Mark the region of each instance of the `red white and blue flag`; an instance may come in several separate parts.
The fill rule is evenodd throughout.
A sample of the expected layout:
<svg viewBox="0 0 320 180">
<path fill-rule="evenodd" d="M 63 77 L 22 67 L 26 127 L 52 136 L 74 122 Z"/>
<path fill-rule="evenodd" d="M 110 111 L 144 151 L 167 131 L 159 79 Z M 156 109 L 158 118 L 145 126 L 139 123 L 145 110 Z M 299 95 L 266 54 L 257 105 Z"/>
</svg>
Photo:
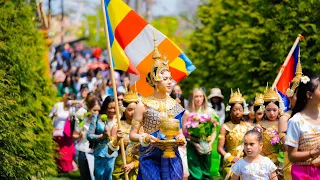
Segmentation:
<svg viewBox="0 0 320 180">
<path fill-rule="evenodd" d="M 276 88 L 281 97 L 284 104 L 284 112 L 290 110 L 290 102 L 286 94 L 287 89 L 290 88 L 290 83 L 295 76 L 296 68 L 298 62 L 300 47 L 301 46 L 297 45 L 294 50 L 292 54 L 289 56 L 291 56 L 287 64 L 282 66 L 283 70 L 283 72 L 279 80 L 276 85 Z"/>
</svg>

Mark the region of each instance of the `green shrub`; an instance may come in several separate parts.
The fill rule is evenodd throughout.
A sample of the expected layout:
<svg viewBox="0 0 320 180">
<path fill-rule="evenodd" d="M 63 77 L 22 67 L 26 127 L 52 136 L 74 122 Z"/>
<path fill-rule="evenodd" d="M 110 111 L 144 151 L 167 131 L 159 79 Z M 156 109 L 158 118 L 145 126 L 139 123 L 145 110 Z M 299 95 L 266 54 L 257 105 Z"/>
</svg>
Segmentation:
<svg viewBox="0 0 320 180">
<path fill-rule="evenodd" d="M 35 5 L 31 3 L 29 4 L 25 1 L 20 1 L 0 1 L 0 86 L 0 179 L 30 179 L 33 177 L 38 178 L 49 175 L 56 174 L 56 167 L 54 159 L 54 144 L 52 138 L 52 126 L 47 114 L 55 101 L 55 91 L 52 87 L 49 76 L 45 75 L 45 65 L 44 54 L 47 50 L 45 46 L 43 38 L 36 26 L 34 21 L 35 15 Z"/>
</svg>

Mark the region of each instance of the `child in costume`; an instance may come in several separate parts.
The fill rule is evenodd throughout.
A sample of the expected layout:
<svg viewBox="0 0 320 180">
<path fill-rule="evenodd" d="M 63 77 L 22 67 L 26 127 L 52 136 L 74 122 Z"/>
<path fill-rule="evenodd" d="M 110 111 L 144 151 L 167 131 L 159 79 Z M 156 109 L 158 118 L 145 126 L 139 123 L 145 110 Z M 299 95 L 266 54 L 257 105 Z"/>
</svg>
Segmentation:
<svg viewBox="0 0 320 180">
<path fill-rule="evenodd" d="M 320 178 L 320 115 L 320 111 L 317 104 L 320 104 L 320 77 L 318 76 L 310 78 L 307 76 L 302 76 L 298 87 L 297 94 L 297 101 L 292 111 L 292 117 L 289 119 L 285 144 L 288 146 L 288 157 L 292 164 L 291 172 L 292 180 L 319 180 Z"/>
<path fill-rule="evenodd" d="M 243 147 L 242 142 L 243 144 L 243 138 L 248 129 L 248 125 L 243 121 L 243 114 L 245 106 L 244 100 L 241 94 L 239 88 L 238 91 L 233 93 L 231 89 L 230 101 L 229 99 L 229 104 L 225 110 L 230 111 L 230 119 L 222 125 L 220 131 L 218 147 L 218 151 L 223 158 L 224 156 L 223 173 L 224 176 L 228 174 L 232 165 L 240 159 L 243 155 L 242 151 Z"/>
<path fill-rule="evenodd" d="M 238 180 L 240 176 L 242 180 L 249 180 L 253 179 L 266 180 L 272 179 L 273 180 L 278 180 L 276 172 L 275 172 L 277 168 L 273 162 L 267 157 L 261 155 L 260 153 L 262 150 L 263 146 L 261 130 L 257 128 L 253 128 L 255 129 L 250 130 L 245 134 L 244 139 L 244 150 L 247 156 L 237 161 L 232 167 L 233 176 L 232 176 L 231 180 Z"/>
</svg>

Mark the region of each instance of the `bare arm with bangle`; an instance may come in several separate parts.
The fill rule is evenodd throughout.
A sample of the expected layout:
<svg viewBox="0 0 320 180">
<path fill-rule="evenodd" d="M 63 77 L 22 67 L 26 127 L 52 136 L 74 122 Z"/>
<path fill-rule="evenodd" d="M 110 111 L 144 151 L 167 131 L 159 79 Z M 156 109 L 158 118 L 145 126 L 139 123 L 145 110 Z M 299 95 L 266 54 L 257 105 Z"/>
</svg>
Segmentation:
<svg viewBox="0 0 320 180">
<path fill-rule="evenodd" d="M 307 161 L 307 160 L 316 158 L 317 157 L 320 155 L 320 147 L 317 147 L 316 149 L 308 151 L 298 151 L 298 148 L 292 147 L 293 146 L 288 146 L 288 155 L 289 159 L 292 163 L 301 162 Z"/>
<path fill-rule="evenodd" d="M 139 131 L 142 125 L 143 119 L 143 113 L 145 112 L 145 108 L 144 104 L 140 103 L 139 103 L 135 109 L 132 122 L 131 130 L 129 135 L 130 141 L 135 142 L 139 142 L 140 136 Z M 150 138 L 148 139 L 145 140 L 149 142 L 150 142 Z"/>
</svg>

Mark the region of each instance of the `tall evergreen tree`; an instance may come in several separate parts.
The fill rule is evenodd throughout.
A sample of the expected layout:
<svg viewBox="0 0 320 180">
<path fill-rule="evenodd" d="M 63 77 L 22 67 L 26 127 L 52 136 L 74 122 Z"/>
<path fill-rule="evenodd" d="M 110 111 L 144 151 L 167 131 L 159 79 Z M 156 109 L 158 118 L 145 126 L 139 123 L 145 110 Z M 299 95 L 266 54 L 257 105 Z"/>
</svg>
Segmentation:
<svg viewBox="0 0 320 180">
<path fill-rule="evenodd" d="M 45 74 L 46 69 L 44 60 L 45 46 L 43 38 L 36 26 L 34 21 L 35 15 L 35 4 L 31 2 L 30 4 L 22 0 L 14 1 L 0 1 L 0 78 L 0 171 L 0 179 L 30 179 L 34 177 L 37 179 L 47 175 L 56 173 L 56 168 L 54 158 L 54 145 L 52 139 L 52 127 L 50 119 L 48 117 L 48 113 L 54 102 L 56 92 L 53 90 L 51 81 Z"/>
<path fill-rule="evenodd" d="M 182 82 L 185 88 L 192 88 L 188 84 L 207 88 L 218 87 L 222 88 L 227 101 L 230 93 L 230 88 L 240 88 L 242 93 L 249 99 L 253 99 L 256 92 L 263 92 L 267 82 L 273 83 L 278 71 L 298 34 L 302 34 L 308 38 L 300 43 L 301 47 L 302 62 L 303 68 L 311 68 L 316 72 L 320 67 L 320 65 L 314 65 L 318 62 L 319 56 L 317 44 L 320 37 L 318 32 L 320 12 L 315 10 L 320 8 L 320 1 L 286 1 L 242 0 L 238 1 L 228 0 L 210 0 L 209 2 L 200 6 L 198 10 L 198 15 L 201 25 L 197 27 L 191 39 L 190 57 L 198 69 Z"/>
</svg>

